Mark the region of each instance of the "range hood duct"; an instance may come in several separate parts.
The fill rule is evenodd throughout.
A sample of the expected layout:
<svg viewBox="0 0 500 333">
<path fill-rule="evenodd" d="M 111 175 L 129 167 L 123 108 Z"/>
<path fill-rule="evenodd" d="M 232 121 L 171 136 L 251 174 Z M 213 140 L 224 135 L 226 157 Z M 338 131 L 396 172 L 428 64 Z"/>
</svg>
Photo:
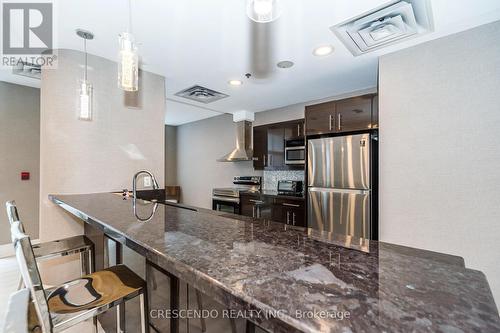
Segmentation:
<svg viewBox="0 0 500 333">
<path fill-rule="evenodd" d="M 249 121 L 240 121 L 236 123 L 236 147 L 233 151 L 219 159 L 216 161 L 223 162 L 230 162 L 253 161 L 253 150 L 250 145 L 252 138 L 252 123 Z"/>
</svg>

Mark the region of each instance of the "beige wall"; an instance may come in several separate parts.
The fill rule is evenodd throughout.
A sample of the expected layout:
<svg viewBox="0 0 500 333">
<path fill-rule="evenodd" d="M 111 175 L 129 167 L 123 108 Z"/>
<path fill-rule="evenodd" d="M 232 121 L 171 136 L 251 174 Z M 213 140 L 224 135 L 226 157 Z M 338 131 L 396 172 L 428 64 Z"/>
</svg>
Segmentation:
<svg viewBox="0 0 500 333">
<path fill-rule="evenodd" d="M 165 125 L 165 185 L 177 185 L 177 127 L 173 126 Z"/>
<path fill-rule="evenodd" d="M 0 82 L 0 210 L 0 244 L 10 243 L 10 231 L 4 207 L 5 202 L 9 200 L 16 200 L 19 211 L 20 217 L 29 235 L 34 239 L 38 238 L 39 232 L 38 214 L 39 206 L 39 175 L 40 153 L 40 90 L 34 88 L 17 85 L 4 82 Z M 22 181 L 19 174 L 23 171 L 30 171 L 30 180 Z"/>
<path fill-rule="evenodd" d="M 212 209 L 211 192 L 213 187 L 225 187 L 232 186 L 233 176 L 262 174 L 253 170 L 253 165 L 251 161 L 232 163 L 215 161 L 235 148 L 236 128 L 232 120 L 232 115 L 224 115 L 215 117 L 183 125 L 177 127 L 177 179 L 180 186 L 182 195 L 181 199 L 183 203 L 205 208 Z"/>
<path fill-rule="evenodd" d="M 499 100 L 500 84 L 500 21 L 381 57 L 380 63 L 380 238 L 385 241 L 464 256 L 467 266 L 485 272 L 497 302 L 500 307 L 500 267 L 499 263 L 500 243 L 500 210 L 499 199 L 500 177 L 500 104 Z"/>
<path fill-rule="evenodd" d="M 44 241 L 82 233 L 82 226 L 49 201 L 47 197 L 49 193 L 80 193 L 109 192 L 131 187 L 133 174 L 140 169 L 150 170 L 157 176 L 159 184 L 164 184 L 164 152 L 165 81 L 163 77 L 147 72 L 141 72 L 139 96 L 126 95 L 117 86 L 117 63 L 95 56 L 89 56 L 89 81 L 94 85 L 94 120 L 90 122 L 78 120 L 78 81 L 82 76 L 83 53 L 76 51 L 60 50 L 57 70 L 43 70 L 42 75 L 41 98 L 41 141 L 40 238 Z"/>
</svg>

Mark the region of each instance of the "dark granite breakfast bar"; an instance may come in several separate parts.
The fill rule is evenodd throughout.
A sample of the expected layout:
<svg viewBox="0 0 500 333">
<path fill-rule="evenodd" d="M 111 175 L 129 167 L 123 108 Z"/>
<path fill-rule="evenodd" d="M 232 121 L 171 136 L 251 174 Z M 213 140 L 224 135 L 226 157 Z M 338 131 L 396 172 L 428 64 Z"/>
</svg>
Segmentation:
<svg viewBox="0 0 500 333">
<path fill-rule="evenodd" d="M 271 332 L 500 332 L 500 318 L 486 278 L 482 272 L 465 268 L 463 258 L 379 242 L 348 239 L 321 234 L 311 230 L 189 207 L 138 200 L 134 211 L 133 199 L 109 193 L 74 195 L 51 195 L 50 200 L 107 236 L 141 254 L 153 265 L 184 281 L 230 309 L 245 310 L 254 316 L 248 319 Z M 140 222 L 135 215 L 151 216 L 147 222 Z"/>
</svg>

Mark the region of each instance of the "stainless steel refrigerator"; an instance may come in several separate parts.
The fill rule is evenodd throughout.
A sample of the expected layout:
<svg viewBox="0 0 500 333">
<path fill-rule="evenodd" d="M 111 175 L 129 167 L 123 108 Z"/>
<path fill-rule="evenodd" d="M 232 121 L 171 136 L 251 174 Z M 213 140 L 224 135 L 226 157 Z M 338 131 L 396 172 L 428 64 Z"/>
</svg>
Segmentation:
<svg viewBox="0 0 500 333">
<path fill-rule="evenodd" d="M 334 233 L 369 239 L 373 239 L 372 234 L 372 169 L 372 143 L 370 133 L 308 140 L 308 221 L 309 227 Z"/>
</svg>

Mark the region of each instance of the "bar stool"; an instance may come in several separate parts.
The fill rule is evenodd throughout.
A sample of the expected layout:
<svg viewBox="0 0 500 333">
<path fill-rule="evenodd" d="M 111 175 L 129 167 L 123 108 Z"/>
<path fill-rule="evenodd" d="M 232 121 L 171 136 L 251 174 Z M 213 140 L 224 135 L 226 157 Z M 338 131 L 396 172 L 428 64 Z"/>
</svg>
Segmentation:
<svg viewBox="0 0 500 333">
<path fill-rule="evenodd" d="M 29 236 L 24 233 L 20 221 L 11 224 L 11 235 L 24 284 L 30 293 L 38 320 L 38 324 L 31 332 L 59 332 L 89 319 L 94 319 L 94 329 L 98 330 L 96 316 L 115 306 L 117 313 L 117 332 L 125 331 L 125 326 L 119 326 L 124 322 L 124 318 L 119 318 L 120 306 L 129 300 L 139 296 L 141 312 L 141 333 L 149 332 L 147 293 L 146 282 L 124 265 L 117 265 L 82 277 L 65 283 L 65 284 L 44 290 Z"/>
<path fill-rule="evenodd" d="M 57 240 L 33 245 L 34 255 L 38 262 L 60 257 L 76 254 L 80 254 L 81 271 L 81 275 L 89 274 L 94 271 L 94 245 L 90 239 L 83 235 Z M 15 201 L 6 202 L 7 215 L 11 225 L 15 222 L 20 222 L 23 234 L 25 231 L 24 227 L 20 221 L 18 212 Z"/>
</svg>

